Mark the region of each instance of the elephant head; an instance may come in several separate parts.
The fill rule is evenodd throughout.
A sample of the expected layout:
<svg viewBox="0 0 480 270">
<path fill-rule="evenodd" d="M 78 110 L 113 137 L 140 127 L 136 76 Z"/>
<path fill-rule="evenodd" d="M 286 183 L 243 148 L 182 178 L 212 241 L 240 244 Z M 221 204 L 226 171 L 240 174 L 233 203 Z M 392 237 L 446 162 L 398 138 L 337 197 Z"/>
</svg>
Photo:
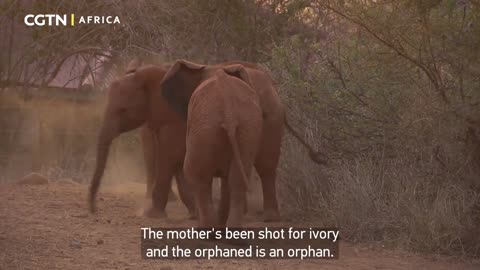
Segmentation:
<svg viewBox="0 0 480 270">
<path fill-rule="evenodd" d="M 89 200 L 90 211 L 95 212 L 95 197 L 102 178 L 108 157 L 110 146 L 113 140 L 121 134 L 139 127 L 149 120 L 152 105 L 151 100 L 152 95 L 158 87 L 166 72 L 165 68 L 157 66 L 146 66 L 139 68 L 140 63 L 137 59 L 130 63 L 126 73 L 123 76 L 112 83 L 108 91 L 108 102 L 104 114 L 103 123 L 100 129 L 98 140 L 96 162 L 96 166 L 90 187 Z"/>
<path fill-rule="evenodd" d="M 219 67 L 210 67 L 187 61 L 182 59 L 175 62 L 175 63 L 166 74 L 161 85 L 161 93 L 173 110 L 182 116 L 186 121 L 188 110 L 188 104 L 193 93 L 198 86 L 204 81 L 216 75 L 219 70 Z M 252 85 L 247 72 L 241 64 L 233 64 L 221 67 L 222 70 L 229 75 L 234 76 L 244 81 L 250 85 Z"/>
</svg>

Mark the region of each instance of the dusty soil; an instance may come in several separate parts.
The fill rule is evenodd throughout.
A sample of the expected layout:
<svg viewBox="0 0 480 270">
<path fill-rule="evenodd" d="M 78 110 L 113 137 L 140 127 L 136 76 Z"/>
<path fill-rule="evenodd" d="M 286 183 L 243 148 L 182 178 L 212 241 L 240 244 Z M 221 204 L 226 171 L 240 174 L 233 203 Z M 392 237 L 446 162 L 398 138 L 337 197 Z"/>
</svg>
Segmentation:
<svg viewBox="0 0 480 270">
<path fill-rule="evenodd" d="M 140 253 L 140 226 L 187 226 L 195 224 L 187 218 L 187 214 L 183 206 L 178 202 L 170 202 L 168 206 L 169 218 L 162 220 L 147 219 L 141 216 L 140 211 L 143 202 L 144 186 L 124 186 L 120 188 L 104 188 L 100 194 L 98 203 L 99 211 L 96 215 L 87 214 L 86 201 L 87 185 L 51 184 L 41 186 L 0 185 L 0 269 L 165 269 L 315 269 L 433 269 L 437 270 L 448 269 L 480 269 L 480 262 L 436 256 L 425 257 L 404 252 L 365 247 L 344 242 L 340 243 L 340 259 L 336 260 L 226 260 L 190 260 L 180 261 L 142 260 Z M 248 225 L 259 225 L 260 215 L 248 215 Z M 282 224 L 270 224 L 278 226 Z"/>
</svg>

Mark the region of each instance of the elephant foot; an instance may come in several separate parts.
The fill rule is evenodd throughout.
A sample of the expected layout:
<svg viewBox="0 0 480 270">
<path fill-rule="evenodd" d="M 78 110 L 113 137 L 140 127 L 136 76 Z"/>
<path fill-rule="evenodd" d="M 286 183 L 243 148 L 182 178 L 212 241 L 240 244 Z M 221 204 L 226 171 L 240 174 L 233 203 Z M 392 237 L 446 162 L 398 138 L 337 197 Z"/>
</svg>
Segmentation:
<svg viewBox="0 0 480 270">
<path fill-rule="evenodd" d="M 166 218 L 167 216 L 166 212 L 163 210 L 159 210 L 152 207 L 144 211 L 144 215 L 145 217 L 159 219 Z"/>
<path fill-rule="evenodd" d="M 278 211 L 270 211 L 266 210 L 264 213 L 264 222 L 277 222 L 281 221 L 281 217 Z"/>
</svg>

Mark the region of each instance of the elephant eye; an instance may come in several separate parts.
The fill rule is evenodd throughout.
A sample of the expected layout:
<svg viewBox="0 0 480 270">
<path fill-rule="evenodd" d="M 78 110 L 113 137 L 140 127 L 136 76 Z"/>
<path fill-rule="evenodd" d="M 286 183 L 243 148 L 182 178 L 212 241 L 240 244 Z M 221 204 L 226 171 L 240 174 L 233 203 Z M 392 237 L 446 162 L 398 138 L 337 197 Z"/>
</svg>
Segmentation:
<svg viewBox="0 0 480 270">
<path fill-rule="evenodd" d="M 119 113 L 124 114 L 128 111 L 127 110 L 126 108 L 120 108 L 119 111 Z"/>
</svg>

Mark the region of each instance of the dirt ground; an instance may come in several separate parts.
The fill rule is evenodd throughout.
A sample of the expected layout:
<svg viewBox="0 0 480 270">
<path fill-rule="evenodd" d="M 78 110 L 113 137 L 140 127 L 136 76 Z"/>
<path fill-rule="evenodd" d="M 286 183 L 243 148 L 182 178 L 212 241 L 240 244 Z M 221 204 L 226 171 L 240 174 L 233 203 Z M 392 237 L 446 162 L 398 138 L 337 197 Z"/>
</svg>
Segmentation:
<svg viewBox="0 0 480 270">
<path fill-rule="evenodd" d="M 148 219 L 141 216 L 141 207 L 143 203 L 144 186 L 136 184 L 129 186 L 103 188 L 98 198 L 99 212 L 95 215 L 88 214 L 86 204 L 87 186 L 71 184 L 52 184 L 37 186 L 24 186 L 12 184 L 0 184 L 0 269 L 164 269 L 302 269 L 433 269 L 437 270 L 450 269 L 480 269 L 480 262 L 448 257 L 434 256 L 425 257 L 404 252 L 371 248 L 360 245 L 353 245 L 344 241 L 340 243 L 340 260 L 239 260 L 231 259 L 170 261 L 162 260 L 142 260 L 140 252 L 140 228 L 146 226 L 158 227 L 163 226 L 169 227 L 194 225 L 193 221 L 187 219 L 185 208 L 178 202 L 170 202 L 167 209 L 169 218 L 161 220 Z M 247 217 L 248 225 L 259 225 L 261 217 L 254 212 Z M 283 224 L 269 224 L 279 226 Z"/>
</svg>

